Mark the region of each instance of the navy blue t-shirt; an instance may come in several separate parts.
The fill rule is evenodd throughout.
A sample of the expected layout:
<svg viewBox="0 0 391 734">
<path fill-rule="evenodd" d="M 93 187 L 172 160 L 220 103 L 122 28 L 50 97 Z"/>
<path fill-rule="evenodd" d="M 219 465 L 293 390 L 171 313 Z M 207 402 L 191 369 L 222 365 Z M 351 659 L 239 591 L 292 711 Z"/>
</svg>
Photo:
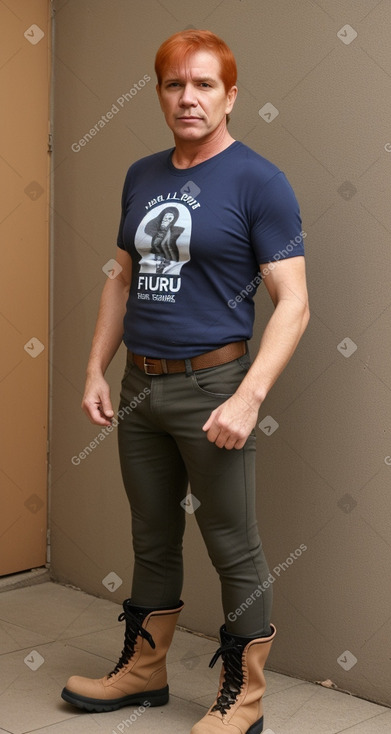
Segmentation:
<svg viewBox="0 0 391 734">
<path fill-rule="evenodd" d="M 129 168 L 125 181 L 122 198 L 122 212 L 117 244 L 132 256 L 132 280 L 124 323 L 124 341 L 127 348 L 137 354 L 165 358 L 188 358 L 233 342 L 251 338 L 254 318 L 253 298 L 261 279 L 259 272 L 261 264 L 304 254 L 302 226 L 299 208 L 295 195 L 284 174 L 273 164 L 240 142 L 236 140 L 224 151 L 191 168 L 178 169 L 171 163 L 173 148 L 141 159 Z"/>
</svg>

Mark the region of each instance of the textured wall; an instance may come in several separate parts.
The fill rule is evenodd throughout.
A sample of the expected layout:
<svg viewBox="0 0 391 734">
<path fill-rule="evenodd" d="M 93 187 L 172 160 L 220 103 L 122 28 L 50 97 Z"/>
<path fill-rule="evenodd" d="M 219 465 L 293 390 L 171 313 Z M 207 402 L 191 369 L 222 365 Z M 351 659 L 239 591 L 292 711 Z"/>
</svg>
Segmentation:
<svg viewBox="0 0 391 734">
<path fill-rule="evenodd" d="M 117 601 L 128 595 L 132 564 L 128 509 L 120 479 L 114 430 L 84 459 L 78 455 L 100 433 L 79 411 L 86 365 L 99 297 L 106 276 L 102 269 L 114 254 L 123 179 L 130 162 L 173 144 L 156 100 L 153 60 L 157 47 L 169 35 L 188 26 L 208 28 L 222 36 L 234 50 L 239 68 L 239 94 L 230 125 L 230 133 L 284 169 L 295 190 L 302 209 L 312 318 L 298 351 L 261 408 L 258 433 L 259 521 L 276 592 L 273 620 L 279 631 L 270 659 L 271 668 L 312 680 L 332 680 L 337 687 L 391 705 L 389 653 L 391 630 L 390 583 L 391 378 L 390 373 L 390 252 L 391 210 L 389 206 L 391 55 L 390 48 L 391 4 L 374 0 L 219 0 L 145 0 L 138 2 L 100 0 L 56 1 L 55 89 L 54 328 L 52 459 L 52 516 L 53 576 Z M 186 557 L 185 610 L 180 621 L 190 628 L 215 636 L 221 621 L 219 586 L 192 516 L 188 516 L 185 551 Z M 255 347 L 273 307 L 264 291 L 258 293 Z M 121 350 L 107 374 L 116 397 L 124 359 Z M 95 124 L 96 135 L 84 137 Z"/>
</svg>

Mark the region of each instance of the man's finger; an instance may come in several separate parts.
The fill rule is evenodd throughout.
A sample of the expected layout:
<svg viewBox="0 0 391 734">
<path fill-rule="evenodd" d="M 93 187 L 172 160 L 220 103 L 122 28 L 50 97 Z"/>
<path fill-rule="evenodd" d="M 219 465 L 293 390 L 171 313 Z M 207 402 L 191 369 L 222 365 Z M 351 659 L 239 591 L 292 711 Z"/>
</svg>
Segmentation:
<svg viewBox="0 0 391 734">
<path fill-rule="evenodd" d="M 217 442 L 218 437 L 220 432 L 214 428 L 212 428 L 207 431 L 207 437 L 209 441 L 213 443 Z"/>
<path fill-rule="evenodd" d="M 103 415 L 109 419 L 110 419 L 114 416 L 114 412 L 112 408 L 111 403 L 109 402 L 104 403 L 104 405 L 103 402 L 99 404 L 98 408 L 102 415 Z"/>
<path fill-rule="evenodd" d="M 83 401 L 82 407 L 87 416 L 92 423 L 99 425 L 106 426 L 111 425 L 111 421 L 112 417 L 107 416 L 102 409 L 101 403 L 94 402 L 92 403 L 85 401 Z"/>
<path fill-rule="evenodd" d="M 213 422 L 213 411 L 204 425 L 203 424 L 202 431 L 203 429 L 206 433 L 208 431 L 211 426 Z"/>
</svg>

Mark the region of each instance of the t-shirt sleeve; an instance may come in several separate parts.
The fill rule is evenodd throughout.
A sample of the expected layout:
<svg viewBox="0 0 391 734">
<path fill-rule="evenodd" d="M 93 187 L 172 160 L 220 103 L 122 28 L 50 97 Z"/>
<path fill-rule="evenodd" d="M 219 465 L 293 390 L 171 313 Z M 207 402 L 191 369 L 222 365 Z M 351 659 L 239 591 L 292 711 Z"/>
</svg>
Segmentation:
<svg viewBox="0 0 391 734">
<path fill-rule="evenodd" d="M 293 190 L 284 173 L 280 171 L 271 178 L 253 198 L 252 211 L 251 242 L 258 264 L 304 255 L 302 224 L 299 205 Z"/>
<path fill-rule="evenodd" d="M 130 183 L 129 178 L 130 180 L 131 167 L 127 173 L 125 179 L 122 192 L 121 201 L 121 214 L 118 232 L 117 239 L 117 246 L 122 249 L 126 251 L 126 246 L 124 241 L 123 230 L 126 214 L 128 194 L 129 187 Z"/>
<path fill-rule="evenodd" d="M 123 237 L 122 232 L 123 231 L 124 215 L 122 211 L 121 213 L 120 223 L 119 226 L 117 240 L 117 246 L 121 249 L 126 250 L 125 245 L 123 241 Z"/>
</svg>

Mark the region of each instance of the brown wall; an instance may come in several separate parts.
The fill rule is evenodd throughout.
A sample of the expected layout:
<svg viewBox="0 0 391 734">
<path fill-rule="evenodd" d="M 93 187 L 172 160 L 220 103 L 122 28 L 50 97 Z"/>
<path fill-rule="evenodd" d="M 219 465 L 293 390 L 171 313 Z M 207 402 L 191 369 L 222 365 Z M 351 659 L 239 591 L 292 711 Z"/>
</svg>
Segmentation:
<svg viewBox="0 0 391 734">
<path fill-rule="evenodd" d="M 391 56 L 389 40 L 391 5 L 375 0 L 297 0 L 223 0 L 172 0 L 60 2 L 56 1 L 55 98 L 54 333 L 52 456 L 52 507 L 53 577 L 117 601 L 128 595 L 132 568 L 128 505 L 121 484 L 114 432 L 77 465 L 71 463 L 100 432 L 79 411 L 86 364 L 99 298 L 105 278 L 102 267 L 114 255 L 122 185 L 126 169 L 135 159 L 171 145 L 171 137 L 162 120 L 154 89 L 153 62 L 156 49 L 165 38 L 186 26 L 206 27 L 222 36 L 233 47 L 239 66 L 239 96 L 230 124 L 233 135 L 285 170 L 302 206 L 312 318 L 298 351 L 261 408 L 259 421 L 271 416 L 280 426 L 269 435 L 258 429 L 259 522 L 272 573 L 275 598 L 273 620 L 279 630 L 270 661 L 271 668 L 311 680 L 331 679 L 338 687 L 389 705 L 390 583 L 391 380 L 390 375 L 390 242 L 389 171 L 391 163 L 390 96 Z M 189 628 L 216 636 L 221 619 L 219 586 L 196 527 L 195 518 L 189 515 L 185 543 L 186 580 L 183 595 L 187 604 L 180 622 Z M 265 290 L 258 295 L 255 349 L 272 307 Z M 119 109 L 85 146 L 71 149 L 115 104 Z M 107 372 L 116 401 L 124 359 L 122 349 Z M 146 75 L 153 78 L 121 107 L 118 100 Z M 258 112 L 270 102 L 280 113 L 269 123 Z M 114 571 L 123 583 L 112 591 L 101 582 Z"/>
<path fill-rule="evenodd" d="M 1 44 L 0 49 L 0 225 L 1 259 L 0 314 L 0 400 L 2 413 L 0 451 L 0 575 L 10 574 L 46 564 L 47 507 L 47 459 L 49 343 L 48 326 L 49 298 L 49 247 L 48 226 L 49 192 L 48 180 L 49 166 L 48 137 L 49 127 L 50 33 L 48 0 L 15 0 L 11 5 L 0 3 Z"/>
</svg>

